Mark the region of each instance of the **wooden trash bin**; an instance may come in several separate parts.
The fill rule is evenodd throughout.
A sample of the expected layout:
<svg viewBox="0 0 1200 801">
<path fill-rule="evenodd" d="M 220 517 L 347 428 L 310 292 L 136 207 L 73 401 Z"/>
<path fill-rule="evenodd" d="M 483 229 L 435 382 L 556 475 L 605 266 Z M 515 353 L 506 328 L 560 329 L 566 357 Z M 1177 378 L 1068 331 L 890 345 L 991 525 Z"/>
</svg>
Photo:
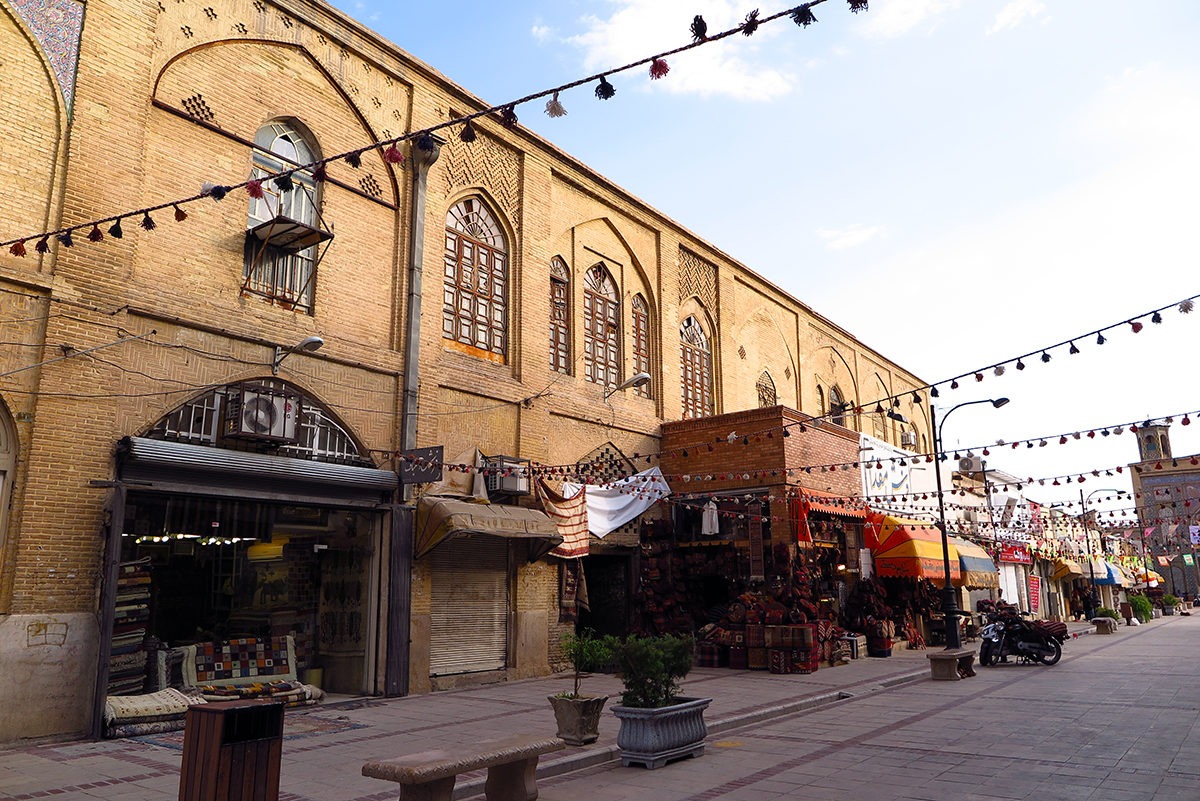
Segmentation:
<svg viewBox="0 0 1200 801">
<path fill-rule="evenodd" d="M 180 780 L 179 801 L 278 801 L 284 706 L 281 702 L 266 700 L 238 700 L 194 705 L 186 713 L 184 743 Z"/>
</svg>

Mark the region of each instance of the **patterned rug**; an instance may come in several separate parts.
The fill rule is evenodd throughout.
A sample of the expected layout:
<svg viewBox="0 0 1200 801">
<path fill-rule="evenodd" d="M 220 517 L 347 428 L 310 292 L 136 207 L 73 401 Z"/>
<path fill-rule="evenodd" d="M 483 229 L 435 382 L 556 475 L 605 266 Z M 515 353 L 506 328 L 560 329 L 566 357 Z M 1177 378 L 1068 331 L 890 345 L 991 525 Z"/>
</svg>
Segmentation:
<svg viewBox="0 0 1200 801">
<path fill-rule="evenodd" d="M 309 714 L 289 717 L 285 714 L 283 740 L 289 741 L 359 729 L 368 728 L 366 724 L 357 723 L 341 718 L 327 718 Z M 183 749 L 185 731 L 178 731 L 127 738 L 135 742 L 150 744 L 179 750 Z"/>
</svg>

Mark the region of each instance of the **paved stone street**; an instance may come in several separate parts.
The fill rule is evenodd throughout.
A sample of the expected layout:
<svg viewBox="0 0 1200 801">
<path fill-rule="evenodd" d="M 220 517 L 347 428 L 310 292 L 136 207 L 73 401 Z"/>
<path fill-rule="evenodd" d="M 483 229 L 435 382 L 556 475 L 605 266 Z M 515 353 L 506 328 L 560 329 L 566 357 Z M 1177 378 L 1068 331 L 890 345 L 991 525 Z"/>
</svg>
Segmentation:
<svg viewBox="0 0 1200 801">
<path fill-rule="evenodd" d="M 1002 665 L 960 682 L 930 682 L 924 651 L 897 651 L 892 659 L 865 659 L 805 676 L 776 676 L 760 672 L 696 669 L 685 683 L 685 694 L 711 696 L 707 753 L 654 771 L 619 767 L 615 752 L 616 721 L 606 712 L 598 744 L 564 750 L 543 760 L 538 773 L 542 801 L 704 800 L 763 801 L 767 799 L 961 801 L 1000 799 L 1127 801 L 1194 801 L 1200 797 L 1200 688 L 1194 663 L 1200 654 L 1200 618 L 1169 617 L 1107 637 L 1085 634 L 1069 641 L 1057 667 Z M 385 801 L 398 797 L 398 786 L 360 776 L 362 762 L 438 746 L 517 733 L 552 733 L 554 720 L 545 697 L 566 687 L 568 679 L 557 677 L 400 699 L 362 699 L 288 713 L 283 748 L 282 801 Z M 182 736 L 178 734 L 124 740 L 25 746 L 0 752 L 0 798 L 13 801 L 54 796 L 112 801 L 166 801 L 177 798 Z M 460 777 L 457 798 L 482 792 L 482 774 Z M 616 693 L 619 685 L 611 676 L 589 678 L 585 691 Z M 1091 629 L 1072 623 L 1077 634 Z"/>
</svg>

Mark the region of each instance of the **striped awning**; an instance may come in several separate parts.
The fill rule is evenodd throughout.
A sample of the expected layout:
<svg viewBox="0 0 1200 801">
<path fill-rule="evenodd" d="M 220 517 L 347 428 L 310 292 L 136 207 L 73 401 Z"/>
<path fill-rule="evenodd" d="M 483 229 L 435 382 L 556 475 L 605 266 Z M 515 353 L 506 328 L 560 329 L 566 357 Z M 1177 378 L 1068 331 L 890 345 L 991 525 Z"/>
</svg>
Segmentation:
<svg viewBox="0 0 1200 801">
<path fill-rule="evenodd" d="M 1054 561 L 1051 575 L 1051 579 L 1058 581 L 1075 579 L 1083 576 L 1083 569 L 1078 562 L 1064 558 L 1059 558 Z"/>
<path fill-rule="evenodd" d="M 955 537 L 950 537 L 949 542 L 958 551 L 961 577 L 956 586 L 962 586 L 972 589 L 999 589 L 999 575 L 994 561 L 982 547 L 969 541 Z"/>
<path fill-rule="evenodd" d="M 877 575 L 887 577 L 925 578 L 937 582 L 944 582 L 945 576 L 941 533 L 933 523 L 870 513 L 865 527 L 866 541 L 873 555 L 874 570 Z M 958 551 L 948 538 L 947 545 L 949 554 L 951 583 L 961 585 L 962 578 Z"/>
</svg>

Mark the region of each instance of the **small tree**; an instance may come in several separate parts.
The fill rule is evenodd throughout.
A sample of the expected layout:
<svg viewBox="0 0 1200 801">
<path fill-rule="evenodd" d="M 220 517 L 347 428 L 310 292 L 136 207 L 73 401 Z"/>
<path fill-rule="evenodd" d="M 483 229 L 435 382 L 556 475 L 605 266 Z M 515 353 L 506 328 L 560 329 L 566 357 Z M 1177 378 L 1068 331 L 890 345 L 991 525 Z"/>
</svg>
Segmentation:
<svg viewBox="0 0 1200 801">
<path fill-rule="evenodd" d="M 1162 598 L 1162 604 L 1164 608 L 1179 606 L 1181 600 L 1176 596 L 1170 593 L 1165 593 Z"/>
<path fill-rule="evenodd" d="M 692 669 L 694 642 L 690 637 L 659 636 L 655 637 L 630 637 L 616 647 L 615 653 L 624 689 L 621 702 L 624 706 L 642 708 L 656 708 L 671 705 L 679 692 L 679 682 Z"/>
<path fill-rule="evenodd" d="M 564 654 L 572 665 L 574 684 L 572 693 L 567 698 L 580 698 L 581 679 L 585 673 L 595 670 L 612 659 L 613 638 L 608 636 L 600 637 L 593 631 L 589 629 L 579 633 L 569 633 L 564 635 L 560 643 Z"/>
</svg>

